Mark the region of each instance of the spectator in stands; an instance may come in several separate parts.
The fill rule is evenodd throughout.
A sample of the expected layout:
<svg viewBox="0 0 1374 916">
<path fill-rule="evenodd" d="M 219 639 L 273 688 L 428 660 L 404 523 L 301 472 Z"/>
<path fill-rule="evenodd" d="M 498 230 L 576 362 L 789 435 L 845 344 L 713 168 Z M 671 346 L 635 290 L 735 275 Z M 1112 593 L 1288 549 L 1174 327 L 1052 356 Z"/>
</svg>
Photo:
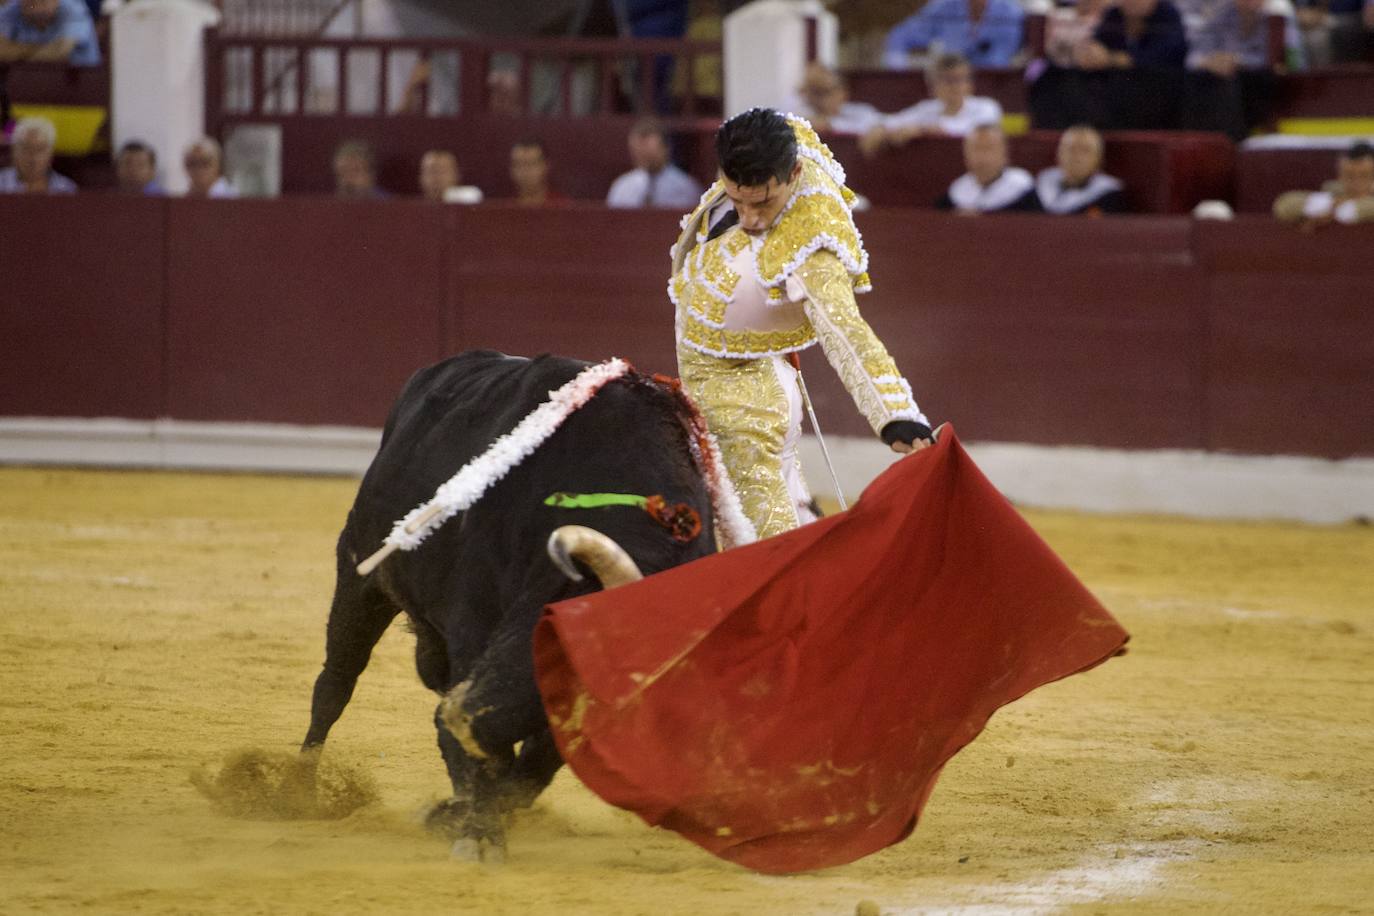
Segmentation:
<svg viewBox="0 0 1374 916">
<path fill-rule="evenodd" d="M 189 179 L 189 186 L 185 196 L 190 197 L 221 199 L 238 197 L 238 191 L 222 173 L 222 153 L 219 143 L 210 137 L 204 136 L 188 145 L 183 154 L 183 167 Z"/>
<path fill-rule="evenodd" d="M 1080 49 L 1090 42 L 1108 4 L 1108 0 L 1080 0 L 1069 6 L 1057 6 L 1047 14 L 1045 28 L 1045 57 L 1050 65 L 1061 68 L 1072 68 L 1076 66 Z"/>
<path fill-rule="evenodd" d="M 1187 52 L 1187 41 L 1180 13 L 1170 0 L 1121 0 L 1105 12 L 1090 42 L 1081 49 L 1077 64 L 1086 69 L 1155 69 L 1181 69 L 1185 63 Z"/>
<path fill-rule="evenodd" d="M 89 11 L 82 0 L 10 0 L 0 6 L 0 63 L 29 60 L 38 61 L 65 61 L 74 66 L 99 66 L 101 58 L 95 27 Z"/>
<path fill-rule="evenodd" d="M 424 153 L 420 162 L 418 181 L 422 196 L 432 202 L 443 202 L 447 191 L 458 186 L 461 179 L 459 166 L 455 155 L 448 151 L 434 149 Z"/>
<path fill-rule="evenodd" d="M 28 193 L 43 194 L 71 194 L 77 192 L 77 186 L 72 180 L 52 170 L 52 161 L 56 138 L 56 129 L 48 119 L 27 116 L 17 123 L 12 136 L 13 166 L 0 170 L 0 194 Z"/>
<path fill-rule="evenodd" d="M 492 69 L 488 76 L 487 83 L 488 96 L 487 101 L 488 112 L 517 117 L 524 113 L 520 76 L 517 70 L 506 67 Z"/>
<path fill-rule="evenodd" d="M 477 186 L 461 184 L 461 172 L 456 157 L 451 152 L 436 149 L 428 151 L 422 156 L 419 172 L 419 185 L 424 199 L 437 203 L 476 204 L 483 202 L 483 192 Z"/>
<path fill-rule="evenodd" d="M 667 139 L 662 125 L 654 118 L 641 119 L 631 128 L 628 139 L 629 154 L 635 169 L 618 177 L 610 187 L 606 200 L 606 206 L 617 208 L 659 207 L 681 210 L 690 210 L 696 205 L 703 191 L 701 184 L 670 161 Z"/>
<path fill-rule="evenodd" d="M 514 143 L 510 155 L 510 177 L 516 191 L 516 202 L 524 206 L 536 206 L 559 205 L 567 202 L 568 198 L 551 188 L 549 181 L 549 165 L 543 144 L 539 140 L 527 139 Z"/>
<path fill-rule="evenodd" d="M 1276 62 L 1270 60 L 1268 15 L 1265 9 L 1265 0 L 1228 0 L 1197 33 L 1189 53 L 1188 64 L 1193 71 L 1189 87 L 1188 111 L 1184 119 L 1184 126 L 1227 133 L 1234 140 L 1243 140 L 1252 129 L 1267 121 L 1276 85 Z"/>
<path fill-rule="evenodd" d="M 1228 0 L 1173 0 L 1174 5 L 1178 8 L 1184 24 L 1186 38 L 1191 48 L 1196 37 L 1205 26 L 1209 22 L 1217 16 Z"/>
<path fill-rule="evenodd" d="M 1066 130 L 1061 136 L 1057 150 L 1057 166 L 1040 172 L 1036 179 L 1036 197 L 1040 211 L 1056 215 L 1099 215 L 1126 212 L 1122 181 L 1101 172 L 1104 147 L 1102 135 L 1091 126 L 1079 125 Z"/>
<path fill-rule="evenodd" d="M 124 194 L 146 196 L 163 196 L 165 192 L 157 180 L 157 159 L 155 150 L 148 144 L 139 140 L 130 140 L 122 145 L 116 157 L 116 174 L 118 190 Z"/>
<path fill-rule="evenodd" d="M 344 141 L 336 149 L 333 160 L 337 197 L 353 199 L 373 199 L 384 198 L 388 196 L 376 186 L 376 163 L 374 150 L 367 142 L 357 139 Z"/>
<path fill-rule="evenodd" d="M 1094 35 L 1110 0 L 1081 0 L 1072 6 L 1054 8 L 1046 18 L 1044 56 L 1031 62 L 1026 69 L 1027 101 L 1033 127 L 1041 129 L 1062 130 L 1079 123 L 1102 120 L 1100 106 L 1094 104 L 1101 92 L 1102 78 L 1078 69 L 1078 62 L 1088 46 L 1095 42 Z"/>
<path fill-rule="evenodd" d="M 634 38 L 663 39 L 682 39 L 687 29 L 690 3 L 686 0 L 616 0 L 615 6 L 621 33 Z M 672 108 L 671 82 L 675 63 L 672 55 L 660 54 L 652 59 L 653 104 L 655 112 L 661 115 L 668 115 Z"/>
<path fill-rule="evenodd" d="M 1104 74 L 1108 77 L 1099 86 L 1102 115 L 1088 120 L 1105 122 L 1106 127 L 1121 129 L 1168 129 L 1177 127 L 1184 87 L 1187 41 L 1181 15 L 1171 0 L 1119 0 L 1104 13 L 1091 41 L 1080 47 L 1077 63 L 1082 70 Z"/>
<path fill-rule="evenodd" d="M 962 54 L 976 67 L 1008 67 L 1022 44 L 1023 9 L 1015 0 L 931 0 L 922 9 L 893 28 L 887 35 L 884 58 L 888 67 L 903 68 L 909 65 L 909 54 L 913 51 L 926 51 L 933 49 Z"/>
<path fill-rule="evenodd" d="M 886 142 L 899 146 L 918 136 L 966 136 L 977 127 L 989 124 L 1001 125 L 1002 109 L 995 100 L 972 95 L 974 85 L 972 67 L 962 55 L 950 53 L 938 56 L 927 69 L 926 80 L 931 97 L 884 119 L 883 126 Z"/>
<path fill-rule="evenodd" d="M 1307 59 L 1312 66 L 1326 66 L 1339 63 L 1361 62 L 1369 55 L 1370 31 L 1374 31 L 1374 3 L 1369 0 L 1296 0 L 1297 18 Z"/>
<path fill-rule="evenodd" d="M 1366 142 L 1357 142 L 1339 158 L 1337 179 L 1326 184 L 1321 191 L 1313 193 L 1297 191 L 1286 192 L 1277 198 L 1273 207 L 1274 216 L 1280 221 L 1293 224 L 1302 230 L 1310 231 L 1333 222 L 1347 224 L 1362 222 L 1374 222 L 1374 147 Z"/>
<path fill-rule="evenodd" d="M 883 125 L 883 115 L 873 106 L 866 103 L 850 101 L 845 80 L 837 71 L 818 62 L 812 62 L 806 69 L 804 80 L 798 91 L 797 113 L 807 118 L 818 132 L 862 136 Z"/>
<path fill-rule="evenodd" d="M 1006 139 L 999 125 L 982 125 L 973 129 L 964 139 L 964 156 L 967 172 L 954 181 L 946 193 L 935 204 L 941 210 L 953 210 L 962 215 L 975 215 L 994 212 L 1032 212 L 1038 209 L 1034 179 L 1027 171 L 1010 165 Z"/>
</svg>

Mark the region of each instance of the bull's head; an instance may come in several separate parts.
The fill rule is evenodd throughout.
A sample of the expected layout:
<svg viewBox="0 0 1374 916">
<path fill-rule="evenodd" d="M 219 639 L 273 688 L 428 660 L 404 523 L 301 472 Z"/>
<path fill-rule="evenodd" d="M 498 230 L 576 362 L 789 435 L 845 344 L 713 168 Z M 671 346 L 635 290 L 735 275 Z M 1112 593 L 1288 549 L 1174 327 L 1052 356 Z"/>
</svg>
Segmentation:
<svg viewBox="0 0 1374 916">
<path fill-rule="evenodd" d="M 567 525 L 552 531 L 547 547 L 548 554 L 557 568 L 574 581 L 580 581 L 584 578 L 572 561 L 579 561 L 589 568 L 601 583 L 603 589 L 610 589 L 644 578 L 630 555 L 612 539 L 601 532 L 585 526 Z"/>
</svg>

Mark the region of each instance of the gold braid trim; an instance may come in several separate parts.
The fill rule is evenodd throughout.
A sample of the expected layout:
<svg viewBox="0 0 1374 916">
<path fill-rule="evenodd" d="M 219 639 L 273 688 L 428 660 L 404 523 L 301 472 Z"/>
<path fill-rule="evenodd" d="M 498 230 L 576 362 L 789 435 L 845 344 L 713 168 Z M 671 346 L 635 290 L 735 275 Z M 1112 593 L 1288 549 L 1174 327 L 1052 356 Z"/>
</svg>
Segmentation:
<svg viewBox="0 0 1374 916">
<path fill-rule="evenodd" d="M 823 251 L 810 256 L 796 271 L 807 293 L 805 309 L 823 350 L 859 409 L 876 433 L 893 420 L 905 419 L 927 423 L 911 395 L 910 388 L 881 342 L 859 313 L 850 276 L 833 252 Z"/>
<path fill-rule="evenodd" d="M 744 359 L 783 354 L 807 348 L 815 343 L 816 337 L 811 327 L 804 323 L 793 329 L 778 331 L 733 331 L 709 327 L 689 316 L 683 321 L 681 343 L 709 356 Z"/>
<path fill-rule="evenodd" d="M 673 271 L 668 293 L 680 312 L 681 343 L 701 353 L 719 357 L 748 358 L 792 352 L 814 344 L 818 336 L 806 325 L 783 331 L 726 330 L 723 326 L 727 308 L 740 281 L 763 283 L 768 303 L 784 302 L 787 279 L 820 253 L 828 252 L 843 274 L 852 307 L 854 293 L 871 290 L 867 256 L 850 211 L 854 196 L 844 185 L 844 171 L 804 118 L 788 116 L 797 138 L 801 176 L 775 226 L 768 232 L 755 259 L 757 277 L 742 277 L 729 267 L 729 260 L 749 244 L 747 234 L 732 230 L 707 243 L 709 213 L 726 198 L 723 181 L 718 179 L 703 195 L 695 209 L 682 222 L 682 232 L 672 249 Z M 878 396 L 899 409 L 900 386 L 881 389 Z M 896 375 L 895 368 L 877 375 Z"/>
<path fill-rule="evenodd" d="M 709 233 L 708 213 L 724 200 L 726 196 L 723 180 L 717 179 L 703 194 L 696 207 L 680 223 L 681 231 L 677 240 L 670 250 L 674 276 L 681 270 L 688 255 L 696 245 L 704 243 Z"/>
<path fill-rule="evenodd" d="M 840 190 L 815 162 L 803 158 L 801 178 L 777 224 L 769 231 L 757 257 L 758 277 L 766 287 L 779 290 L 779 297 L 788 277 L 810 256 L 820 250 L 833 251 L 852 276 L 851 285 L 858 286 L 860 276 L 867 287 L 867 256 L 849 210 L 840 195 Z"/>
<path fill-rule="evenodd" d="M 789 402 L 770 359 L 717 359 L 679 347 L 679 370 L 684 387 L 705 418 L 709 429 L 716 435 L 726 470 L 740 500 L 743 510 L 761 539 L 784 532 L 798 526 L 797 510 L 782 473 L 782 450 L 792 422 Z"/>
</svg>

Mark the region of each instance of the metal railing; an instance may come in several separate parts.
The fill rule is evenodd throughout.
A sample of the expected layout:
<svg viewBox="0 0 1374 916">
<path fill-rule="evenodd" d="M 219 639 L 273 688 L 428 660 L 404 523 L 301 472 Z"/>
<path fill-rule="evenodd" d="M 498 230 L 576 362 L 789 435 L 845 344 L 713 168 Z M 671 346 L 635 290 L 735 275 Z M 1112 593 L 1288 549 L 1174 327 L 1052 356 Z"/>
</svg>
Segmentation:
<svg viewBox="0 0 1374 916">
<path fill-rule="evenodd" d="M 634 114 L 656 114 L 688 117 L 719 114 L 721 44 L 715 42 L 657 39 L 388 39 L 239 35 L 215 28 L 206 33 L 206 105 L 212 127 L 223 117 L 324 116 L 347 117 L 407 116 L 446 117 L 475 113 L 577 117 Z"/>
<path fill-rule="evenodd" d="M 321 35 L 328 26 L 347 11 L 354 14 L 358 9 L 358 0 L 215 0 L 222 17 L 220 27 L 223 33 L 241 36 L 279 37 L 314 36 Z"/>
</svg>

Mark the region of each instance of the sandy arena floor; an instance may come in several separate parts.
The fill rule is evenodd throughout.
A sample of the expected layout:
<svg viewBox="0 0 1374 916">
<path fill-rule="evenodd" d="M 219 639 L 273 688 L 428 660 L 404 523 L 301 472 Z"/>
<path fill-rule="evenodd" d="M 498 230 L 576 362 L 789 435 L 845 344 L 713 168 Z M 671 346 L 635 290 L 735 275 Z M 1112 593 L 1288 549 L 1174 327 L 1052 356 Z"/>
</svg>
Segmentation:
<svg viewBox="0 0 1374 916">
<path fill-rule="evenodd" d="M 447 788 L 430 721 L 434 701 L 413 674 L 411 636 L 395 626 L 380 646 L 326 752 L 343 767 L 374 778 L 380 799 L 338 821 L 248 820 L 220 814 L 192 785 L 191 774 L 243 747 L 290 753 L 304 734 L 332 582 L 332 544 L 357 484 L 350 480 L 20 469 L 0 471 L 0 911 L 132 913 L 849 914 L 866 898 L 887 913 L 1346 913 L 1374 911 L 1374 528 L 1209 523 L 1034 513 L 1030 519 L 1133 633 L 1132 653 L 1083 676 L 1042 689 L 996 716 L 985 734 L 951 762 L 913 838 L 852 866 L 784 879 L 750 874 L 600 802 L 566 773 L 513 829 L 510 863 L 489 868 L 449 861 L 445 844 L 417 827 L 416 813 Z"/>
</svg>

